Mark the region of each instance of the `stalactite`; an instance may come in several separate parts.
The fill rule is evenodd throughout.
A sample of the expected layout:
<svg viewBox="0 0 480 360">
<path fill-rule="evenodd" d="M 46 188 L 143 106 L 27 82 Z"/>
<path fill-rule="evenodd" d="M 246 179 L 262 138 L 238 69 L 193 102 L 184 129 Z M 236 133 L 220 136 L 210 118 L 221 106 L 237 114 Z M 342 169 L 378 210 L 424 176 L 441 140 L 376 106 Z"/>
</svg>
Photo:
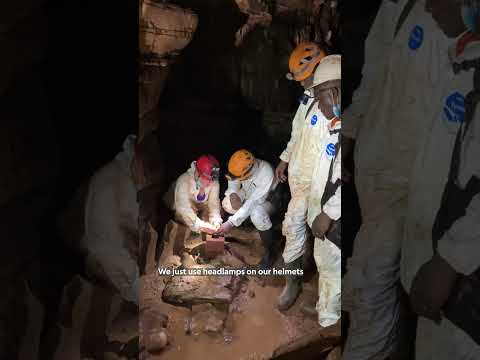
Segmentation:
<svg viewBox="0 0 480 360">
<path fill-rule="evenodd" d="M 240 46 L 245 40 L 248 34 L 254 30 L 259 25 L 266 27 L 270 26 L 275 19 L 292 18 L 297 29 L 292 40 L 297 44 L 302 41 L 315 41 L 331 46 L 329 33 L 336 32 L 338 20 L 337 7 L 337 0 L 295 0 L 279 0 L 273 2 L 269 0 L 235 0 L 240 10 L 240 11 L 248 15 L 247 22 L 236 32 L 235 46 Z M 307 23 L 315 27 L 315 31 L 308 32 L 306 28 Z"/>
</svg>

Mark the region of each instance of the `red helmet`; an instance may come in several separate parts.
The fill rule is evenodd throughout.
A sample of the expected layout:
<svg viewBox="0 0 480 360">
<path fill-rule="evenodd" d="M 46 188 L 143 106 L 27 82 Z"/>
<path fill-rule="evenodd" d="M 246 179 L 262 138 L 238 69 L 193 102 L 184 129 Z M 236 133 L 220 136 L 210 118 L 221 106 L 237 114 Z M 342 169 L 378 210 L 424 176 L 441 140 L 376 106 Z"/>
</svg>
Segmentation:
<svg viewBox="0 0 480 360">
<path fill-rule="evenodd" d="M 219 175 L 220 167 L 218 160 L 214 156 L 210 155 L 202 155 L 197 159 L 196 164 L 196 169 L 201 177 L 207 178 L 208 180 L 215 181 L 219 179 Z"/>
</svg>

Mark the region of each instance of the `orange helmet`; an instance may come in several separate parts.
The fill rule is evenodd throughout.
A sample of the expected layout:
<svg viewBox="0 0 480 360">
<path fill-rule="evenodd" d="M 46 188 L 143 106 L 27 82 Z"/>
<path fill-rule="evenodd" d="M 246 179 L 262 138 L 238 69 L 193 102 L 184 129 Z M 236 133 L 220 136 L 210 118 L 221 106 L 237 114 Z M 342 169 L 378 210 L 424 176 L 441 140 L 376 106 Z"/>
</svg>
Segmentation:
<svg viewBox="0 0 480 360">
<path fill-rule="evenodd" d="M 290 56 L 289 61 L 289 68 L 290 72 L 286 77 L 291 80 L 302 81 L 306 79 L 313 74 L 316 67 L 318 65 L 322 58 L 326 56 L 326 52 L 317 44 L 312 42 L 300 43 L 296 48 L 295 48 Z"/>
<path fill-rule="evenodd" d="M 252 170 L 254 166 L 255 162 L 255 158 L 253 154 L 247 150 L 243 149 L 235 152 L 231 157 L 228 164 L 228 173 L 227 178 L 230 180 L 242 180 L 246 179 L 251 176 Z"/>
</svg>

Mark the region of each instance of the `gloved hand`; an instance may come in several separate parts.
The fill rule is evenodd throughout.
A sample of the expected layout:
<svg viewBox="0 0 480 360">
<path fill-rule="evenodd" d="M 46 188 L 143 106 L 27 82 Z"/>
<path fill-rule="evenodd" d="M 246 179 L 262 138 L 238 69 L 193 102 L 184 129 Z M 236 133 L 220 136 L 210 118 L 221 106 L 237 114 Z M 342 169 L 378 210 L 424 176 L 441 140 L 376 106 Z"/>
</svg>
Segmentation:
<svg viewBox="0 0 480 360">
<path fill-rule="evenodd" d="M 202 227 L 202 228 L 199 229 L 200 232 L 210 234 L 215 234 L 216 230 L 214 229 Z"/>
<path fill-rule="evenodd" d="M 312 232 L 315 237 L 321 239 L 323 239 L 330 228 L 332 224 L 332 219 L 330 219 L 328 215 L 323 212 L 316 216 L 316 217 L 313 223 L 312 224 Z"/>
<path fill-rule="evenodd" d="M 210 234 L 213 234 L 216 230 L 217 229 L 213 225 L 208 222 L 204 221 L 197 217 L 193 228 L 191 229 L 195 232 L 202 232 Z"/>
<path fill-rule="evenodd" d="M 233 226 L 233 224 L 228 221 L 225 221 L 215 233 L 217 235 L 223 235 L 227 234 L 232 230 Z"/>
<path fill-rule="evenodd" d="M 205 232 L 212 235 L 216 234 L 217 232 L 220 228 L 223 222 L 223 220 L 219 219 L 211 222 L 213 229 L 211 228 L 208 229 L 208 231 L 203 231 Z"/>
<path fill-rule="evenodd" d="M 457 279 L 457 272 L 439 255 L 435 254 L 428 262 L 421 266 L 414 279 L 410 291 L 410 302 L 413 310 L 419 315 L 430 319 L 438 323 L 441 321 L 441 309 L 447 301 Z"/>
<path fill-rule="evenodd" d="M 275 171 L 275 175 L 278 180 L 283 183 L 284 182 L 287 180 L 287 176 L 285 175 L 285 171 L 286 171 L 288 167 L 288 163 L 284 162 L 285 161 L 280 161 Z"/>
<path fill-rule="evenodd" d="M 230 193 L 230 203 L 232 207 L 233 210 L 237 210 L 241 208 L 242 204 L 242 201 L 240 197 L 236 193 L 232 193 L 231 195 Z"/>
</svg>

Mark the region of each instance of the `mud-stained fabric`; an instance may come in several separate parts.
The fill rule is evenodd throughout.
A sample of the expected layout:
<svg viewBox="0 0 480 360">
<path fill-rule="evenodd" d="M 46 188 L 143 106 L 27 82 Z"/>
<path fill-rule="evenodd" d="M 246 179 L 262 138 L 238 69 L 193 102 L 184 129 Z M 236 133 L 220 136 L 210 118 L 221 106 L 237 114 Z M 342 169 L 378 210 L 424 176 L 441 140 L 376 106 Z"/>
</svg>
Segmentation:
<svg viewBox="0 0 480 360">
<path fill-rule="evenodd" d="M 288 182 L 290 187 L 291 197 L 282 227 L 283 236 L 287 237 L 283 257 L 285 262 L 289 263 L 301 257 L 305 251 L 305 243 L 307 235 L 307 215 L 312 194 L 312 185 L 314 180 L 314 188 L 321 192 L 313 195 L 322 197 L 325 184 L 328 177 L 329 162 L 333 157 L 335 152 L 331 150 L 332 145 L 325 143 L 329 134 L 328 121 L 312 98 L 305 103 L 301 103 L 293 121 L 291 137 L 284 151 L 279 158 L 288 163 Z M 326 170 L 319 178 L 313 179 L 315 170 L 324 171 L 325 169 L 322 159 L 328 163 Z M 312 214 L 320 209 L 319 205 L 312 210 Z M 308 90 L 305 94 L 309 94 Z"/>
<path fill-rule="evenodd" d="M 456 189 L 460 192 L 465 190 L 472 177 L 480 177 L 480 166 L 478 160 L 480 148 L 480 131 L 478 110 L 466 129 L 466 95 L 474 88 L 474 70 L 445 74 L 441 86 L 442 93 L 437 102 L 437 113 L 430 120 L 430 130 L 415 162 L 410 193 L 408 212 L 402 249 L 401 276 L 405 289 L 409 291 L 414 278 L 421 266 L 433 257 L 432 234 L 438 242 L 438 254 L 460 274 L 468 275 L 480 267 L 480 244 L 478 240 L 480 235 L 480 198 L 478 194 L 471 199 L 462 216 L 445 228 L 441 236 L 437 235 L 438 227 L 447 226 L 436 222 L 448 178 L 457 135 L 460 131 L 462 141 L 459 150 L 460 161 L 454 161 L 458 166 L 458 173 L 454 181 Z M 416 358 L 420 360 L 439 359 L 480 359 L 480 348 L 467 334 L 444 317 L 440 326 L 428 319 L 420 318 L 417 327 Z M 459 61 L 480 57 L 477 39 L 466 33 L 451 41 L 449 55 L 452 60 Z M 449 208 L 443 210 L 458 213 L 456 207 L 461 203 L 463 194 L 457 193 Z M 447 62 L 447 54 L 443 55 Z"/>
<path fill-rule="evenodd" d="M 325 203 L 322 207 L 322 199 L 325 193 L 327 182 L 336 183 L 341 181 L 341 151 L 339 142 L 340 122 L 338 122 L 324 138 L 321 147 L 325 149 L 321 154 L 320 160 L 314 170 L 312 178 L 310 193 L 307 222 L 311 228 L 316 217 L 322 212 L 326 214 L 332 220 L 337 221 L 341 216 L 341 186 L 338 186 L 333 194 L 328 194 L 329 198 L 325 199 Z M 329 180 L 330 168 L 332 169 L 331 173 L 331 177 Z M 332 119 L 329 123 L 331 125 Z"/>
<path fill-rule="evenodd" d="M 396 23 L 403 6 L 404 0 L 394 2 L 390 0 L 382 0 L 379 10 L 370 30 L 365 43 L 365 58 L 362 70 L 362 80 L 359 86 L 354 92 L 350 106 L 344 110 L 343 115 L 345 122 L 341 133 L 350 138 L 355 139 L 360 127 L 372 101 L 375 101 L 375 89 L 379 83 L 383 81 L 386 75 L 386 68 L 388 61 L 388 54 L 394 38 L 394 27 Z"/>
<path fill-rule="evenodd" d="M 318 319 L 321 326 L 326 327 L 334 324 L 340 319 L 341 313 L 341 251 L 337 246 L 327 239 L 321 239 L 315 238 L 314 249 L 314 256 L 319 276 L 319 298 L 316 307 L 318 314 Z"/>
<path fill-rule="evenodd" d="M 272 226 L 271 216 L 275 213 L 275 208 L 273 204 L 268 201 L 266 201 L 261 204 L 255 206 L 251 209 L 250 214 L 250 219 L 253 224 L 258 231 L 264 231 L 269 230 Z M 230 202 L 229 196 L 226 196 L 222 202 L 222 205 L 225 211 L 233 215 L 239 210 L 234 210 Z"/>
<path fill-rule="evenodd" d="M 348 110 L 343 114 L 344 128 L 354 124 L 355 129 L 345 132 L 356 139 L 354 158 L 355 162 L 355 178 L 363 222 L 355 240 L 352 258 L 347 263 L 347 272 L 343 280 L 342 299 L 344 309 L 350 313 L 351 322 L 343 356 L 344 360 L 382 360 L 392 354 L 399 341 L 399 326 L 400 294 L 399 290 L 400 252 L 403 238 L 412 170 L 421 144 L 428 129 L 428 121 L 438 109 L 437 102 L 431 100 L 439 98 L 441 76 L 447 71 L 442 56 L 446 50 L 445 37 L 425 8 L 425 1 L 417 1 L 394 39 L 393 34 L 396 21 L 405 4 L 405 0 L 396 5 L 388 1 L 384 1 L 367 41 L 366 67 L 364 75 L 365 93 L 359 93 L 358 108 L 351 107 L 356 116 L 348 118 Z"/>
<path fill-rule="evenodd" d="M 274 175 L 273 167 L 267 162 L 263 160 L 257 159 L 252 176 L 242 181 L 238 180 L 228 181 L 228 187 L 225 193 L 225 197 L 222 201 L 222 206 L 226 212 L 232 215 L 228 219 L 233 225 L 238 227 L 249 217 L 256 228 L 260 231 L 266 231 L 272 227 L 272 223 L 270 217 L 274 212 L 274 208 L 271 202 L 267 201 L 267 199 L 277 186 L 277 182 Z M 237 194 L 242 202 L 242 206 L 238 210 L 234 210 L 230 202 L 230 194 Z"/>
<path fill-rule="evenodd" d="M 205 188 L 203 197 L 199 195 L 200 189 L 197 185 L 194 177 L 196 165 L 194 161 L 189 170 L 180 176 L 175 183 L 174 202 L 174 209 L 176 218 L 181 220 L 185 224 L 194 232 L 200 232 L 201 228 L 213 228 L 223 223 L 220 212 L 220 202 L 219 195 L 220 187 L 218 181 L 213 182 L 209 187 Z M 208 213 L 207 221 L 203 220 L 199 213 L 205 209 Z"/>
<path fill-rule="evenodd" d="M 282 232 L 286 239 L 285 247 L 283 252 L 283 256 L 285 263 L 290 263 L 301 257 L 305 253 L 305 249 L 307 236 L 307 224 L 308 198 L 310 190 L 310 184 L 306 183 L 296 183 L 290 180 L 289 179 L 290 190 L 292 198 L 290 200 L 285 218 L 282 225 Z"/>
</svg>

